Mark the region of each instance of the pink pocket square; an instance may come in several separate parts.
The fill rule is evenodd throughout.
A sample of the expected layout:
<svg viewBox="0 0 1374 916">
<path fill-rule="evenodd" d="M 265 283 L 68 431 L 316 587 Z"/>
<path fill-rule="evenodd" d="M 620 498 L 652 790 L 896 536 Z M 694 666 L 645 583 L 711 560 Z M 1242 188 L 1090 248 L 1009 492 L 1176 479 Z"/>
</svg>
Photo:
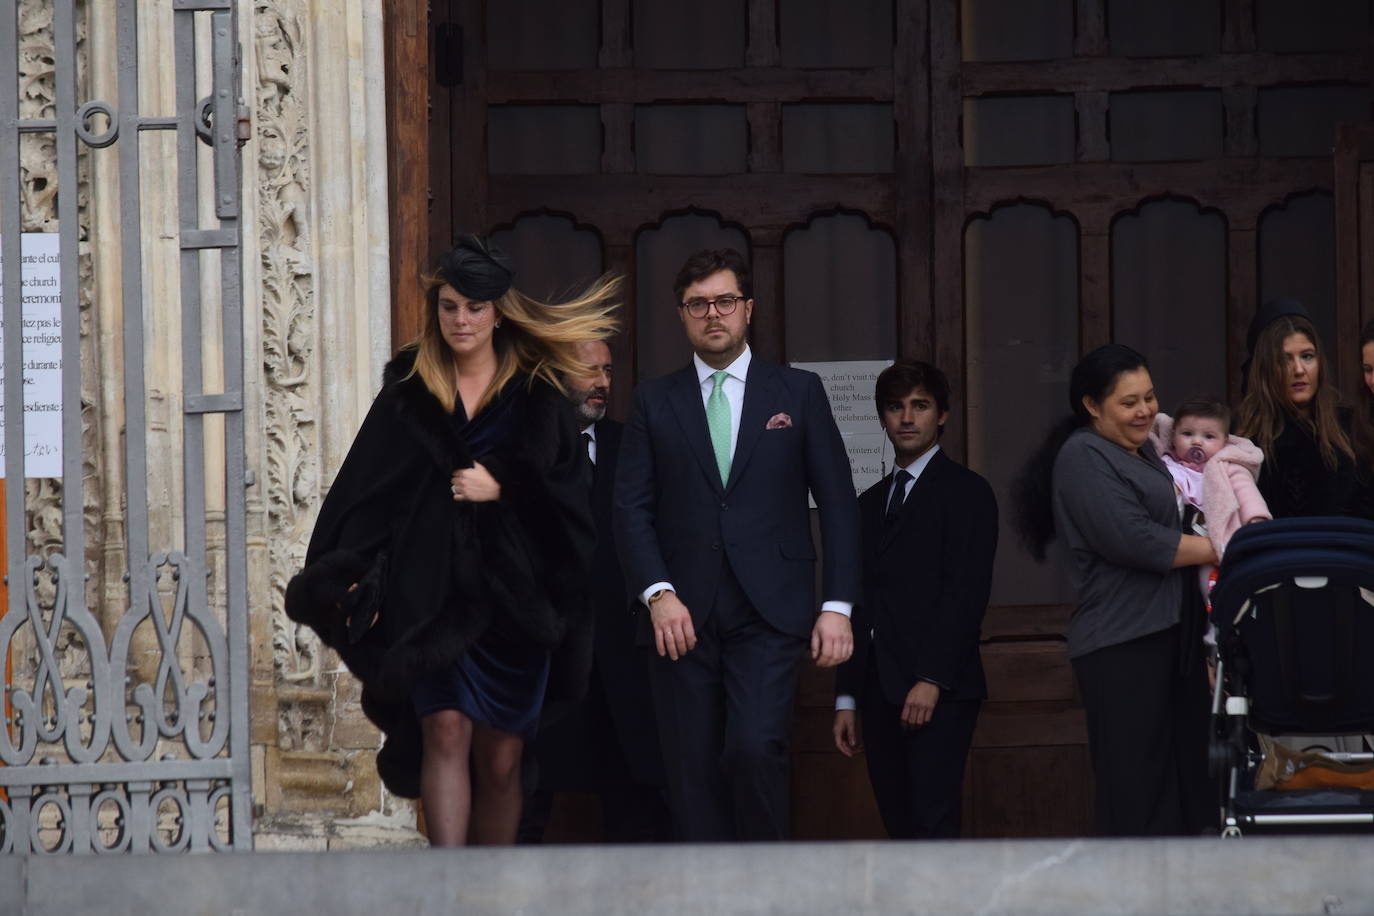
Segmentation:
<svg viewBox="0 0 1374 916">
<path fill-rule="evenodd" d="M 788 428 L 792 427 L 792 419 L 787 413 L 778 413 L 769 419 L 766 425 L 766 429 L 770 430 Z"/>
</svg>

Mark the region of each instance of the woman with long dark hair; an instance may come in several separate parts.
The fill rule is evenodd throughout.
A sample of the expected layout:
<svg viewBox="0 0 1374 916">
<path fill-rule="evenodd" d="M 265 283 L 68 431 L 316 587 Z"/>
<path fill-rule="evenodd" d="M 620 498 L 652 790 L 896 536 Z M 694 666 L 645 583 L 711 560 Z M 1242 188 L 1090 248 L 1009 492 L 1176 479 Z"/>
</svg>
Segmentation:
<svg viewBox="0 0 1374 916">
<path fill-rule="evenodd" d="M 619 281 L 605 277 L 574 301 L 551 307 L 513 290 L 509 259 L 480 237 L 468 236 L 443 257 L 427 292 L 423 331 L 386 366 L 384 383 L 323 504 L 301 574 L 288 587 L 287 611 L 295 619 L 313 626 L 363 683 L 363 711 L 387 734 L 377 765 L 386 786 L 403 797 L 421 796 L 432 845 L 512 843 L 522 803 L 519 774 L 523 741 L 533 736 L 546 695 L 575 696 L 584 685 L 590 653 L 587 579 L 594 534 L 585 480 L 585 452 L 560 378 L 591 372 L 578 358 L 577 344 L 603 339 L 615 324 L 611 316 Z"/>
<path fill-rule="evenodd" d="M 1068 648 L 1086 711 L 1089 742 L 1096 780 L 1098 825 L 1104 835 L 1174 835 L 1198 833 L 1210 818 L 1206 769 L 1207 691 L 1202 653 L 1203 617 L 1200 596 L 1184 568 L 1218 561 L 1209 539 L 1182 532 L 1180 509 L 1170 475 L 1148 439 L 1158 407 L 1146 359 L 1130 347 L 1112 344 L 1087 353 L 1073 369 L 1069 389 L 1070 415 L 1051 429 L 1014 484 L 1015 521 L 1031 554 L 1043 562 L 1050 541 L 1060 540 L 1067 553 L 1078 598 L 1069 626 Z"/>
<path fill-rule="evenodd" d="M 1266 454 L 1257 483 L 1275 518 L 1333 515 L 1360 515 L 1356 456 L 1350 433 L 1353 419 L 1349 409 L 1341 406 L 1339 393 L 1333 383 L 1334 373 L 1306 309 L 1294 299 L 1265 302 L 1250 325 L 1248 340 L 1250 352 L 1244 396 L 1236 412 L 1236 433 L 1253 441 Z"/>
</svg>

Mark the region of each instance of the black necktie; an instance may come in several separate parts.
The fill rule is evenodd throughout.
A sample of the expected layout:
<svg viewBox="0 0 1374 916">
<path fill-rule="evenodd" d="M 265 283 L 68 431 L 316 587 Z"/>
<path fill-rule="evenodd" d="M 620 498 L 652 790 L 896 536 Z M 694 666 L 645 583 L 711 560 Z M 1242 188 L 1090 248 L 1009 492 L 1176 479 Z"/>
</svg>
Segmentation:
<svg viewBox="0 0 1374 916">
<path fill-rule="evenodd" d="M 594 478 L 594 462 L 591 456 L 591 452 L 593 441 L 591 433 L 584 430 L 581 434 L 583 442 L 583 455 L 584 475 L 586 483 L 589 488 L 592 486 Z"/>
<path fill-rule="evenodd" d="M 914 478 L 905 468 L 896 470 L 894 477 L 894 484 L 885 515 L 885 524 L 890 525 L 895 523 L 900 513 L 906 494 L 906 484 Z"/>
</svg>

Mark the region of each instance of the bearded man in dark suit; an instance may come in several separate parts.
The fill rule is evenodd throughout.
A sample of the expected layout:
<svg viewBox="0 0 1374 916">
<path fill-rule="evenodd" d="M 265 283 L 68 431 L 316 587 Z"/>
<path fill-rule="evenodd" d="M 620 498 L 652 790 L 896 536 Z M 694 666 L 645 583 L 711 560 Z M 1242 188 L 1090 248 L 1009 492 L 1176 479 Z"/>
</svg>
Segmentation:
<svg viewBox="0 0 1374 916">
<path fill-rule="evenodd" d="M 838 670 L 834 736 L 838 749 L 849 757 L 864 749 L 873 791 L 886 829 L 894 840 L 960 836 L 963 773 L 986 684 L 979 649 L 980 628 L 988 600 L 998 533 L 997 505 L 991 487 L 981 476 L 950 459 L 938 445 L 949 411 L 949 385 L 942 371 L 926 363 L 901 359 L 878 375 L 875 394 L 880 421 L 894 449 L 894 470 L 859 497 L 864 567 L 863 595 L 854 617 L 856 648 L 852 658 Z"/>
<path fill-rule="evenodd" d="M 663 770 L 648 678 L 648 658 L 643 648 L 636 645 L 631 604 L 611 535 L 611 497 L 624 425 L 606 416 L 613 380 L 612 353 L 606 341 L 578 345 L 579 357 L 594 370 L 590 376 L 564 379 L 578 416 L 597 538 L 593 561 L 592 592 L 595 614 L 592 668 L 586 698 L 565 717 L 542 728 L 534 749 L 538 787 L 528 799 L 521 826 L 520 842 L 540 843 L 552 808 L 554 792 L 596 793 L 602 802 L 602 840 L 611 844 L 666 840 L 670 831 L 663 789 Z"/>
<path fill-rule="evenodd" d="M 820 380 L 815 374 L 767 363 L 752 354 L 746 337 L 754 306 L 749 266 L 739 251 L 724 249 L 701 251 L 687 260 L 673 284 L 679 315 L 694 353 L 691 365 L 639 386 L 622 444 L 612 512 L 617 544 L 630 589 L 643 604 L 639 636 L 657 650 L 650 668 L 672 815 L 679 839 L 690 841 L 786 839 L 789 828 L 788 739 L 800 664 L 807 651 L 818 665 L 829 666 L 845 661 L 853 648 L 849 614 L 859 586 L 857 510 L 848 459 Z M 808 489 L 818 506 L 824 553 L 822 606 L 817 611 Z"/>
</svg>

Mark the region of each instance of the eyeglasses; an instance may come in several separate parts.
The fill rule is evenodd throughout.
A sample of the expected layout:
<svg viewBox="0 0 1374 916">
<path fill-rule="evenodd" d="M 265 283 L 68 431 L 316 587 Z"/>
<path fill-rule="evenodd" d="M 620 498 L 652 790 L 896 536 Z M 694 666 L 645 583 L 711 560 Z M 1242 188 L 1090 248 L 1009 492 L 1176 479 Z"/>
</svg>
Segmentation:
<svg viewBox="0 0 1374 916">
<path fill-rule="evenodd" d="M 680 307 L 685 308 L 691 317 L 700 319 L 706 317 L 710 307 L 714 305 L 719 315 L 727 316 L 733 313 L 741 302 L 745 301 L 747 297 L 736 295 L 722 295 L 711 299 L 703 298 L 694 298 L 684 301 Z"/>
</svg>

